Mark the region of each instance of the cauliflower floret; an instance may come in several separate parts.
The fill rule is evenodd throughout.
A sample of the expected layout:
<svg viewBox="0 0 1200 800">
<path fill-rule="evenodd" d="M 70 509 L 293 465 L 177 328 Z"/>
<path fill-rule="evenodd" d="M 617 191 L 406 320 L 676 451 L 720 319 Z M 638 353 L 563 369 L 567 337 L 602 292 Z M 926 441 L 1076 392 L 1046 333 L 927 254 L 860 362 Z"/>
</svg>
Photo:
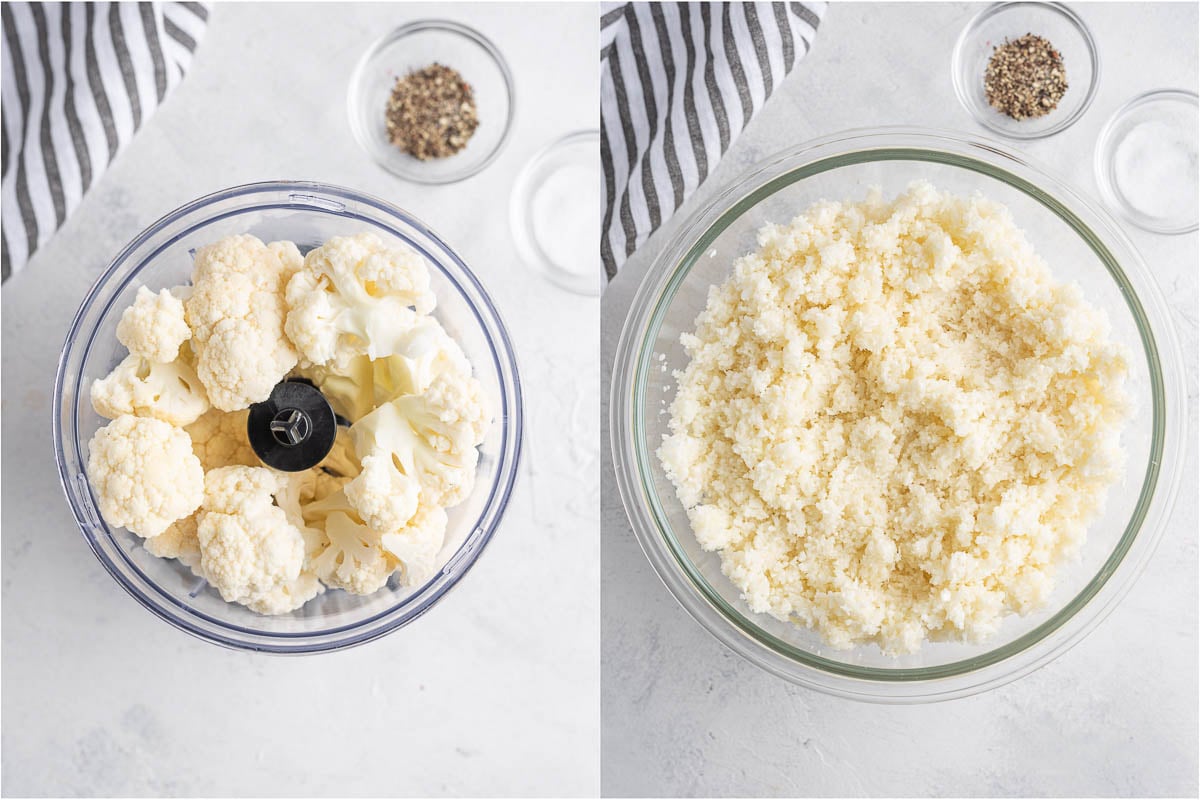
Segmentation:
<svg viewBox="0 0 1200 800">
<path fill-rule="evenodd" d="M 190 354 L 188 348 L 184 348 L 177 359 L 169 363 L 154 362 L 136 353 L 131 353 L 117 365 L 109 375 L 92 383 L 91 403 L 98 414 L 111 419 L 125 415 L 152 417 L 180 427 L 193 423 L 209 409 L 209 401 L 204 387 L 186 356 Z"/>
<path fill-rule="evenodd" d="M 436 573 L 438 554 L 443 546 L 448 519 L 444 508 L 425 506 L 419 508 L 402 529 L 381 535 L 381 547 L 402 564 L 402 585 L 408 588 L 420 587 Z"/>
<path fill-rule="evenodd" d="M 308 253 L 304 260 L 304 267 L 289 280 L 285 291 L 288 309 L 286 331 L 307 364 L 321 365 L 334 363 L 344 368 L 353 357 L 365 354 L 373 358 L 381 358 L 397 352 L 406 333 L 435 307 L 436 300 L 430 288 L 429 274 L 424 259 L 412 249 L 402 245 L 389 246 L 372 232 L 348 237 L 335 237 Z"/>
<path fill-rule="evenodd" d="M 477 447 L 483 440 L 489 421 L 483 405 L 479 382 L 469 375 L 447 372 L 439 375 L 422 394 L 403 395 L 381 406 L 353 425 L 351 431 L 360 460 L 372 455 L 384 456 L 378 469 L 397 473 L 391 478 L 393 485 L 401 486 L 402 476 L 419 482 L 421 489 L 421 502 L 427 505 L 449 506 L 461 501 L 471 490 L 478 457 Z"/>
<path fill-rule="evenodd" d="M 182 344 L 192 336 L 186 320 L 183 303 L 167 288 L 156 294 L 143 285 L 138 290 L 134 303 L 124 311 L 116 329 L 116 337 L 129 351 L 150 361 L 165 364 L 174 361 Z"/>
<path fill-rule="evenodd" d="M 192 448 L 206 471 L 226 466 L 261 466 L 260 461 L 249 443 L 247 432 L 248 411 L 225 412 L 213 409 L 185 428 L 192 442 Z"/>
<path fill-rule="evenodd" d="M 329 452 L 318 465 L 321 470 L 339 477 L 352 478 L 358 475 L 362 468 L 354 450 L 354 443 L 349 428 L 338 425 L 334 443 Z"/>
<path fill-rule="evenodd" d="M 402 568 L 402 581 L 405 586 L 417 585 L 426 581 L 444 535 L 447 515 L 438 507 L 419 507 L 400 528 L 381 531 L 367 524 L 342 490 L 303 507 L 305 522 L 321 529 L 326 536 L 321 548 L 311 558 L 312 568 L 326 585 L 341 588 L 355 594 L 369 594 L 383 587 L 392 573 Z"/>
<path fill-rule="evenodd" d="M 227 237 L 196 252 L 192 294 L 185 303 L 187 319 L 191 327 L 197 359 L 197 374 L 207 389 L 211 404 L 224 411 L 243 410 L 253 403 L 266 401 L 274 387 L 297 364 L 297 353 L 282 329 L 286 310 L 282 290 L 290 269 L 279 256 L 280 251 L 289 259 L 284 243 L 274 243 L 274 249 L 250 234 Z"/>
<path fill-rule="evenodd" d="M 461 348 L 433 316 L 421 318 L 393 342 L 394 354 L 373 358 L 367 355 L 356 356 L 343 363 L 331 362 L 327 365 L 311 366 L 297 370 L 297 374 L 312 381 L 328 399 L 336 412 L 351 423 L 356 422 L 378 406 L 404 394 L 417 394 L 424 391 L 440 373 L 447 372 L 470 374 L 471 366 Z"/>
<path fill-rule="evenodd" d="M 266 615 L 275 615 L 288 613 L 299 608 L 312 599 L 324 592 L 325 588 L 316 575 L 310 572 L 301 572 L 296 579 L 281 585 L 274 589 L 254 597 L 246 602 L 246 606 L 255 612 Z"/>
<path fill-rule="evenodd" d="M 279 260 L 282 266 L 281 281 L 281 287 L 285 287 L 290 278 L 303 267 L 304 259 L 298 248 L 293 242 L 284 240 L 269 243 L 267 247 Z"/>
<path fill-rule="evenodd" d="M 146 539 L 162 533 L 174 522 L 190 515 L 199 507 L 204 495 L 204 471 L 198 458 L 193 454 L 190 439 L 183 430 L 158 419 L 123 415 L 98 430 L 89 443 L 88 472 L 102 516 L 111 525 L 125 528 Z"/>
<path fill-rule="evenodd" d="M 144 540 L 144 548 L 153 555 L 160 558 L 175 558 L 188 567 L 199 577 L 203 577 L 200 567 L 200 547 L 197 533 L 198 515 L 194 513 L 170 525 L 161 535 Z"/>
<path fill-rule="evenodd" d="M 386 456 L 368 455 L 362 459 L 362 472 L 344 486 L 346 497 L 368 525 L 377 530 L 396 530 L 406 524 L 417 510 L 420 491 L 420 486 L 417 481 L 399 472 Z"/>
<path fill-rule="evenodd" d="M 303 506 L 303 517 L 308 524 L 319 529 L 324 534 L 318 548 L 310 553 L 310 562 L 313 570 L 327 586 L 344 589 L 353 594 L 369 594 L 384 586 L 397 565 L 382 548 L 380 539 L 382 534 L 366 525 L 346 498 L 344 491 L 338 491 L 319 501 Z"/>
<path fill-rule="evenodd" d="M 334 412 L 352 424 L 375 408 L 375 364 L 366 355 L 350 359 L 345 365 L 312 365 L 296 369 L 292 375 L 308 379 L 319 389 L 329 402 Z"/>
<path fill-rule="evenodd" d="M 458 343 L 448 334 L 435 317 L 425 317 L 396 340 L 388 357 L 379 358 L 374 361 L 375 406 L 404 394 L 419 394 L 425 391 L 438 376 L 448 372 L 463 375 L 471 375 L 471 365 Z"/>
<path fill-rule="evenodd" d="M 312 559 L 314 571 L 326 585 L 341 588 L 353 594 L 364 595 L 373 593 L 384 586 L 396 566 L 382 549 L 380 543 L 381 535 L 343 511 L 334 511 L 325 518 L 324 527 L 327 543 L 323 550 Z"/>
<path fill-rule="evenodd" d="M 211 470 L 205 477 L 204 501 L 197 528 L 203 574 L 226 601 L 272 608 L 278 608 L 279 595 L 267 599 L 299 579 L 304 560 L 304 540 L 302 534 L 289 520 L 285 511 L 274 503 L 273 495 L 284 490 L 284 481 L 276 474 L 265 468 L 234 466 Z M 305 594 L 300 590 L 293 599 Z M 285 596 L 293 597 L 289 588 Z"/>
</svg>

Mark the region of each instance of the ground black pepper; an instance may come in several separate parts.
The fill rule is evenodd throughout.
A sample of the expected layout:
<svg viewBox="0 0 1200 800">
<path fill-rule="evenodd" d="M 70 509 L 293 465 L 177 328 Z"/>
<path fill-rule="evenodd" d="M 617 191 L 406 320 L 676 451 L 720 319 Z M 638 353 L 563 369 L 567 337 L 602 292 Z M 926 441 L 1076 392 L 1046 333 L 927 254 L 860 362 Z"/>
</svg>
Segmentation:
<svg viewBox="0 0 1200 800">
<path fill-rule="evenodd" d="M 986 68 L 984 79 L 985 90 L 988 103 L 999 111 L 1017 120 L 1043 116 L 1056 108 L 1068 88 L 1065 69 L 1061 55 L 1045 38 L 1028 33 L 1023 36 L 996 46 Z"/>
<path fill-rule="evenodd" d="M 447 157 L 462 150 L 478 127 L 477 111 L 472 87 L 452 68 L 436 63 L 397 79 L 387 104 L 385 115 L 388 137 L 399 149 L 421 160 Z"/>
</svg>

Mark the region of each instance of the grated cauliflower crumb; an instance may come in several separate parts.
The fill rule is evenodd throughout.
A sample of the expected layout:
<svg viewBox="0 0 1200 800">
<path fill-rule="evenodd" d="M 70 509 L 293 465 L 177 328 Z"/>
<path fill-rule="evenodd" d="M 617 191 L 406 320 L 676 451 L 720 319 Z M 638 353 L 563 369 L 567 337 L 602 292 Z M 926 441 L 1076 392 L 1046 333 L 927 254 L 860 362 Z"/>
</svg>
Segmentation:
<svg viewBox="0 0 1200 800">
<path fill-rule="evenodd" d="M 680 337 L 691 361 L 681 370 L 659 459 L 678 492 L 702 549 L 720 552 L 723 570 L 752 610 L 815 629 L 836 649 L 874 642 L 891 655 L 917 651 L 925 639 L 985 640 L 1008 613 L 1028 613 L 1048 600 L 1058 564 L 1077 552 L 1123 465 L 1118 433 L 1127 414 L 1125 353 L 1111 340 L 1106 314 L 1085 302 L 1078 286 L 1056 283 L 1005 207 L 978 197 L 958 198 L 919 181 L 889 204 L 875 188 L 862 203 L 819 202 L 787 225 L 767 225 L 758 232 L 758 250 L 739 259 L 727 281 L 713 288 L 692 332 Z"/>
</svg>

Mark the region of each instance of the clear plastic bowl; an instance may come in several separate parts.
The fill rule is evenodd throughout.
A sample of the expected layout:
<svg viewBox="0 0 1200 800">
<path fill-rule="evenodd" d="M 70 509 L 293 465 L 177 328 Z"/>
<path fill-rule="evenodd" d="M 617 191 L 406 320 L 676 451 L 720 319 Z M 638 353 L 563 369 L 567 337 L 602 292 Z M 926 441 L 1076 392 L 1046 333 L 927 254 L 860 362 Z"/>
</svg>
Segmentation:
<svg viewBox="0 0 1200 800">
<path fill-rule="evenodd" d="M 274 653 L 312 653 L 354 646 L 394 631 L 429 610 L 473 566 L 496 531 L 513 489 L 522 442 L 523 406 L 515 356 L 505 327 L 481 284 L 457 254 L 416 217 L 379 200 L 346 189 L 308 182 L 271 182 L 234 187 L 193 201 L 152 224 L 118 254 L 85 297 L 67 335 L 55 382 L 53 432 L 61 481 L 85 540 L 108 571 L 140 603 L 170 624 L 208 641 L 229 647 Z M 217 592 L 175 560 L 156 558 L 146 551 L 140 538 L 124 529 L 113 529 L 102 520 L 86 475 L 88 444 L 95 431 L 106 422 L 92 410 L 89 393 L 92 381 L 107 374 L 126 352 L 115 338 L 116 323 L 142 284 L 157 290 L 189 281 L 194 249 L 232 233 L 251 233 L 266 241 L 292 239 L 303 251 L 331 237 L 366 231 L 411 246 L 427 258 L 438 303 L 435 315 L 462 346 L 472 364 L 495 420 L 480 450 L 477 478 L 471 495 L 448 511 L 449 523 L 436 574 L 421 588 L 405 589 L 393 578 L 387 587 L 369 596 L 357 596 L 331 589 L 288 616 L 263 616 L 221 599 Z"/>
<path fill-rule="evenodd" d="M 684 608 L 723 643 L 761 667 L 797 683 L 842 696 L 885 702 L 919 702 L 963 696 L 1012 680 L 1055 658 L 1095 626 L 1126 592 L 1163 533 L 1179 478 L 1187 427 L 1180 355 L 1163 297 L 1131 243 L 1110 217 L 1065 185 L 998 144 L 953 133 L 896 128 L 842 133 L 805 144 L 762 161 L 687 220 L 652 265 L 635 296 L 618 344 L 610 405 L 610 432 L 618 486 L 638 540 L 657 573 Z M 957 194 L 981 193 L 1008 206 L 1058 280 L 1079 281 L 1088 300 L 1108 312 L 1114 338 L 1129 347 L 1130 369 L 1127 385 L 1135 410 L 1121 437 L 1128 461 L 1124 479 L 1110 490 L 1105 514 L 1091 526 L 1079 559 L 1061 566 L 1049 605 L 1027 616 L 1007 616 L 994 638 L 980 645 L 950 642 L 926 643 L 918 653 L 893 659 L 873 644 L 848 650 L 830 649 L 813 631 L 752 612 L 721 571 L 719 555 L 699 548 L 683 509 L 655 454 L 665 432 L 675 388 L 672 373 L 687 364 L 679 334 L 692 331 L 710 286 L 727 278 L 735 258 L 756 248 L 755 232 L 766 222 L 785 222 L 819 199 L 861 199 L 873 184 L 892 197 L 920 177 Z"/>
<path fill-rule="evenodd" d="M 1100 76 L 1100 62 L 1093 36 L 1081 18 L 1061 3 L 1027 2 L 1005 2 L 987 6 L 969 22 L 957 39 L 952 58 L 952 79 L 957 96 L 964 109 L 980 124 L 997 134 L 1016 140 L 1031 140 L 1050 136 L 1066 129 L 1082 116 L 1094 99 Z M 1055 109 L 1040 117 L 1016 120 L 998 111 L 988 103 L 984 86 L 984 76 L 994 48 L 1008 39 L 1016 39 L 1028 33 L 1042 36 L 1061 53 L 1068 83 L 1068 89 Z"/>
</svg>

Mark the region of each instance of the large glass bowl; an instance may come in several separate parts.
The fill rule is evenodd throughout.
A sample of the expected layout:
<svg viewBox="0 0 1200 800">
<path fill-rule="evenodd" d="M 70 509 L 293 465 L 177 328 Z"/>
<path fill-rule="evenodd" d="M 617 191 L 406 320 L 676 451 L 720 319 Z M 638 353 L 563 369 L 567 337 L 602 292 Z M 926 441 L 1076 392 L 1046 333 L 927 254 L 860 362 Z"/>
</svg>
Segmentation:
<svg viewBox="0 0 1200 800">
<path fill-rule="evenodd" d="M 57 370 L 53 412 L 54 441 L 61 481 L 86 542 L 117 582 L 149 610 L 182 630 L 223 646 L 275 653 L 313 653 L 356 645 L 389 633 L 425 613 L 468 572 L 495 533 L 509 499 L 516 475 L 522 436 L 522 397 L 513 349 L 501 319 L 486 292 L 459 256 L 428 227 L 409 213 L 374 198 L 337 187 L 305 182 L 272 182 L 235 187 L 195 200 L 155 222 L 120 252 L 89 291 L 71 325 Z M 476 482 L 470 496 L 448 511 L 449 522 L 436 573 L 424 586 L 405 590 L 394 578 L 386 588 L 366 597 L 330 590 L 289 615 L 263 616 L 221 599 L 217 592 L 175 560 L 152 557 L 135 534 L 108 526 L 102 519 L 86 476 L 88 444 L 95 430 L 106 422 L 91 409 L 90 384 L 110 371 L 126 353 L 115 337 L 116 324 L 142 284 L 156 290 L 189 281 L 194 249 L 230 234 L 251 233 L 266 241 L 289 239 L 305 251 L 333 236 L 365 231 L 408 245 L 427 257 L 438 303 L 435 314 L 470 359 L 495 421 L 480 449 Z"/>
<path fill-rule="evenodd" d="M 661 579 L 687 611 L 720 640 L 747 659 L 788 680 L 842 696 L 889 702 L 918 702 L 966 695 L 1017 678 L 1056 657 L 1090 630 L 1118 601 L 1147 561 L 1163 531 L 1177 485 L 1187 431 L 1180 357 L 1163 298 L 1133 246 L 1108 216 L 1065 185 L 1001 146 L 956 134 L 910 129 L 847 132 L 808 143 L 769 158 L 734 182 L 684 223 L 652 266 L 636 294 L 618 345 L 612 388 L 610 428 L 618 487 L 639 542 Z M 857 200 L 874 184 L 891 197 L 921 177 L 960 195 L 979 192 L 1008 206 L 1058 280 L 1078 281 L 1088 301 L 1106 310 L 1115 336 L 1131 354 L 1128 390 L 1136 406 L 1121 438 L 1128 459 L 1124 479 L 1110 490 L 1106 511 L 1091 527 L 1079 558 L 1058 570 L 1055 593 L 1046 607 L 1027 616 L 1008 616 L 994 638 L 984 644 L 926 643 L 919 653 L 893 659 L 873 644 L 842 652 L 826 646 L 814 632 L 751 611 L 721 570 L 719 555 L 702 551 L 655 453 L 667 428 L 667 408 L 676 391 L 672 373 L 687 364 L 679 334 L 692 330 L 710 286 L 725 279 L 736 257 L 755 249 L 755 231 L 766 222 L 785 222 L 819 199 Z"/>
</svg>

